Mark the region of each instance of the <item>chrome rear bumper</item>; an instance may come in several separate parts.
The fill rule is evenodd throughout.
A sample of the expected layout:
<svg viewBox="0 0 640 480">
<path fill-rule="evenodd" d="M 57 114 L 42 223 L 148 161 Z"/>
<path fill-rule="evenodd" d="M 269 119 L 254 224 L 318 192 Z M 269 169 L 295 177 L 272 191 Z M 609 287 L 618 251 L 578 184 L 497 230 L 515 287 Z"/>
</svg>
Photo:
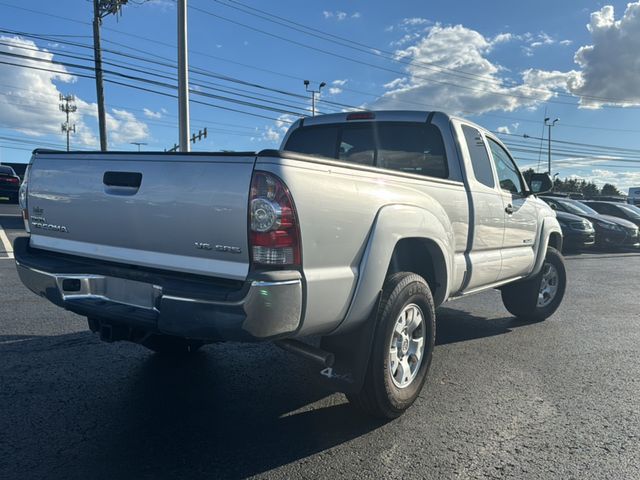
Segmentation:
<svg viewBox="0 0 640 480">
<path fill-rule="evenodd" d="M 177 293 L 173 290 L 166 292 L 162 285 L 122 277 L 93 273 L 88 262 L 87 273 L 62 273 L 59 261 L 54 272 L 48 269 L 46 260 L 39 266 L 37 251 L 16 244 L 16 265 L 21 280 L 33 292 L 68 310 L 89 317 L 154 332 L 210 341 L 227 340 L 246 341 L 292 337 L 299 328 L 302 317 L 302 278 L 299 271 L 260 272 L 248 280 L 240 298 L 233 300 L 214 300 L 192 295 L 187 291 Z M 68 271 L 74 271 L 79 268 L 75 265 Z"/>
</svg>

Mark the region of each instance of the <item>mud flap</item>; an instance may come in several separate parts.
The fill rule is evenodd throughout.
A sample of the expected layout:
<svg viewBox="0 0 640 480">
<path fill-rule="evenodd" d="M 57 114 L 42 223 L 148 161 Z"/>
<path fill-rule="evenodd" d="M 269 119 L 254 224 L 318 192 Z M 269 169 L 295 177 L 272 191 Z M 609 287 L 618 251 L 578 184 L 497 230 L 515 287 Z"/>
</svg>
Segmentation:
<svg viewBox="0 0 640 480">
<path fill-rule="evenodd" d="M 358 393 L 362 388 L 369 363 L 374 335 L 376 330 L 376 316 L 372 315 L 363 325 L 349 332 L 339 335 L 322 337 L 320 348 L 336 355 L 333 367 L 324 368 L 319 371 L 320 382 L 329 389 L 345 393 Z"/>
</svg>

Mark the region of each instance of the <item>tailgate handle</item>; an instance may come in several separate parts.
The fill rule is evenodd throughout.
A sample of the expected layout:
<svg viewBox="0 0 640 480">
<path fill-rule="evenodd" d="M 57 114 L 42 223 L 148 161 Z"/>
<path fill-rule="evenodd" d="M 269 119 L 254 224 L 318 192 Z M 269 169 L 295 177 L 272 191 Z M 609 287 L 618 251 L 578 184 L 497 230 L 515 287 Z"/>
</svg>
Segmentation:
<svg viewBox="0 0 640 480">
<path fill-rule="evenodd" d="M 104 173 L 103 180 L 104 185 L 108 186 L 119 187 L 125 187 L 138 189 L 140 187 L 142 178 L 142 174 L 137 172 L 128 172 L 108 171 Z"/>
</svg>

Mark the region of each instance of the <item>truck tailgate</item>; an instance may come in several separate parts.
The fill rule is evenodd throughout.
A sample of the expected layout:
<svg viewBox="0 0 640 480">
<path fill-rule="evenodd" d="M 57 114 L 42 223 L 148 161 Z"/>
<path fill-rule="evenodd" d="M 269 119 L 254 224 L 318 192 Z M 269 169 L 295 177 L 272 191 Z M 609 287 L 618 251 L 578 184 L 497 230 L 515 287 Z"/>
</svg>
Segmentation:
<svg viewBox="0 0 640 480">
<path fill-rule="evenodd" d="M 45 153 L 34 154 L 29 180 L 28 206 L 30 217 L 31 243 L 33 247 L 121 263 L 234 279 L 246 279 L 249 267 L 247 220 L 248 199 L 255 154 L 185 154 L 65 153 Z"/>
</svg>

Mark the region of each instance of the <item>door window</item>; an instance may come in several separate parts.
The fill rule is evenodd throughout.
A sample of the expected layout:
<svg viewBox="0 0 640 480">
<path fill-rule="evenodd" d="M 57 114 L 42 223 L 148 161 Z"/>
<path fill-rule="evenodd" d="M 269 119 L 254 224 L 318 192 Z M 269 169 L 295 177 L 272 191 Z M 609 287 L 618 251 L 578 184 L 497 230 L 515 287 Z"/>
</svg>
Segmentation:
<svg viewBox="0 0 640 480">
<path fill-rule="evenodd" d="M 501 189 L 516 195 L 524 195 L 524 189 L 521 177 L 515 164 L 505 149 L 490 138 L 488 138 L 489 145 L 492 153 L 493 159 Z"/>
</svg>

